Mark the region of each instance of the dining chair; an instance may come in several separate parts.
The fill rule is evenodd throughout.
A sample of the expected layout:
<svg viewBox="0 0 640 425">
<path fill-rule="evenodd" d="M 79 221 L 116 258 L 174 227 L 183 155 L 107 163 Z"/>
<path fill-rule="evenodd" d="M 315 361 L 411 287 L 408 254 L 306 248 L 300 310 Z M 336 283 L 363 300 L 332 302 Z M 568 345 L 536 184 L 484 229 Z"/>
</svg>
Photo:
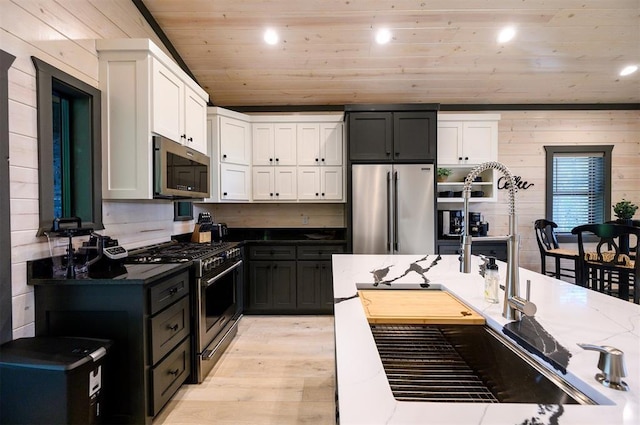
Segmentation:
<svg viewBox="0 0 640 425">
<path fill-rule="evenodd" d="M 552 221 L 544 219 L 539 219 L 534 222 L 534 228 L 541 257 L 541 273 L 559 279 L 563 277 L 573 279 L 574 283 L 580 283 L 579 271 L 578 252 L 570 249 L 561 248 L 559 244 L 554 230 L 558 227 L 556 223 Z M 555 270 L 547 270 L 546 264 L 547 256 L 555 260 Z M 570 260 L 573 264 L 573 268 L 565 267 L 562 266 L 562 260 Z"/>
<path fill-rule="evenodd" d="M 617 296 L 626 300 L 633 299 L 633 303 L 639 303 L 640 295 L 636 287 L 636 283 L 640 277 L 640 263 L 632 253 L 638 252 L 638 246 L 640 242 L 640 227 L 609 223 L 589 224 L 578 226 L 573 229 L 571 233 L 578 236 L 579 265 L 584 285 L 594 290 Z M 629 246 L 624 249 L 620 247 L 621 237 L 629 240 Z M 595 238 L 595 243 L 589 242 Z M 630 238 L 633 234 L 636 238 Z"/>
</svg>

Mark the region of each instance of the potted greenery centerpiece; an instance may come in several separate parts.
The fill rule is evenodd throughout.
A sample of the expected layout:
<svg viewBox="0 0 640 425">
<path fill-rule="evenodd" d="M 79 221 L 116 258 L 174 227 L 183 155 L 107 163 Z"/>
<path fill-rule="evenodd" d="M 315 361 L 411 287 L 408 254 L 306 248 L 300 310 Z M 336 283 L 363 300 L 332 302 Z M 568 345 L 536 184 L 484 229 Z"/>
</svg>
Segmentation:
<svg viewBox="0 0 640 425">
<path fill-rule="evenodd" d="M 443 182 L 447 180 L 448 177 L 452 174 L 452 170 L 447 168 L 437 168 L 437 179 L 439 182 Z"/>
<path fill-rule="evenodd" d="M 616 203 L 613 207 L 614 213 L 620 222 L 625 221 L 631 220 L 634 215 L 638 209 L 638 206 L 627 200 L 623 199 Z"/>
</svg>

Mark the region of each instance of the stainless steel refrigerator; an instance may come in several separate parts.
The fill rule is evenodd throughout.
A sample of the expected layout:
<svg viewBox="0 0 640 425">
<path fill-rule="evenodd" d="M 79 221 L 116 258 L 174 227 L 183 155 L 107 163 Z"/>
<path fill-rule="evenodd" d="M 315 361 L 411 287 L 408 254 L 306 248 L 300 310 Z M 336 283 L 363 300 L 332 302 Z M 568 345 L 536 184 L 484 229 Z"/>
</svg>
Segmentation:
<svg viewBox="0 0 640 425">
<path fill-rule="evenodd" d="M 354 254 L 435 254 L 435 201 L 434 164 L 359 164 L 352 166 L 352 245 Z"/>
</svg>

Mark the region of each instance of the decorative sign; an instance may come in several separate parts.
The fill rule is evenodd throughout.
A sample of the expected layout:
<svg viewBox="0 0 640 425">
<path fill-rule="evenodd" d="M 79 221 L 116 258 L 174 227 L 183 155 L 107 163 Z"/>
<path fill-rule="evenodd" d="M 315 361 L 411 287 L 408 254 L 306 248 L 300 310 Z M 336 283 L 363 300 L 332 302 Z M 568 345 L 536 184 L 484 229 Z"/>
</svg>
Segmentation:
<svg viewBox="0 0 640 425">
<path fill-rule="evenodd" d="M 529 188 L 535 184 L 531 183 L 522 180 L 521 176 L 514 176 L 515 183 L 516 185 L 516 189 L 521 190 L 519 189 L 525 190 Z M 507 179 L 502 175 L 497 182 L 497 189 L 501 190 L 502 189 L 506 190 L 509 189 L 509 183 Z"/>
</svg>

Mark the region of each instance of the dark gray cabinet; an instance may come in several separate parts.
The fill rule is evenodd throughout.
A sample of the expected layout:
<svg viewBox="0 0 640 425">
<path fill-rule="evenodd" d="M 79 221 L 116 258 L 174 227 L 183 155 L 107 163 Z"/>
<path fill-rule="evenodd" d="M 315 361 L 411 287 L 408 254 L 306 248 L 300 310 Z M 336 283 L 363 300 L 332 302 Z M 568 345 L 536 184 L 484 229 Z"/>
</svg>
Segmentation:
<svg viewBox="0 0 640 425">
<path fill-rule="evenodd" d="M 435 111 L 420 111 L 382 112 L 348 112 L 348 135 L 349 157 L 350 161 L 414 162 L 419 161 L 435 161 L 437 145 L 437 115 Z"/>
<path fill-rule="evenodd" d="M 30 279 L 29 284 L 34 285 L 36 312 L 35 323 L 37 336 L 70 336 L 108 339 L 114 341 L 107 358 L 103 375 L 106 399 L 105 408 L 107 423 L 139 424 L 151 424 L 153 418 L 170 399 L 191 374 L 191 329 L 190 288 L 188 266 L 161 264 L 157 265 L 127 265 L 127 274 L 117 279 Z"/>
<path fill-rule="evenodd" d="M 333 309 L 333 299 L 331 254 L 344 252 L 344 244 L 269 244 L 260 243 L 249 246 L 249 260 L 248 265 L 249 275 L 246 286 L 247 300 L 244 312 L 258 314 L 263 313 L 294 314 L 299 313 L 316 314 L 331 313 Z"/>
</svg>

